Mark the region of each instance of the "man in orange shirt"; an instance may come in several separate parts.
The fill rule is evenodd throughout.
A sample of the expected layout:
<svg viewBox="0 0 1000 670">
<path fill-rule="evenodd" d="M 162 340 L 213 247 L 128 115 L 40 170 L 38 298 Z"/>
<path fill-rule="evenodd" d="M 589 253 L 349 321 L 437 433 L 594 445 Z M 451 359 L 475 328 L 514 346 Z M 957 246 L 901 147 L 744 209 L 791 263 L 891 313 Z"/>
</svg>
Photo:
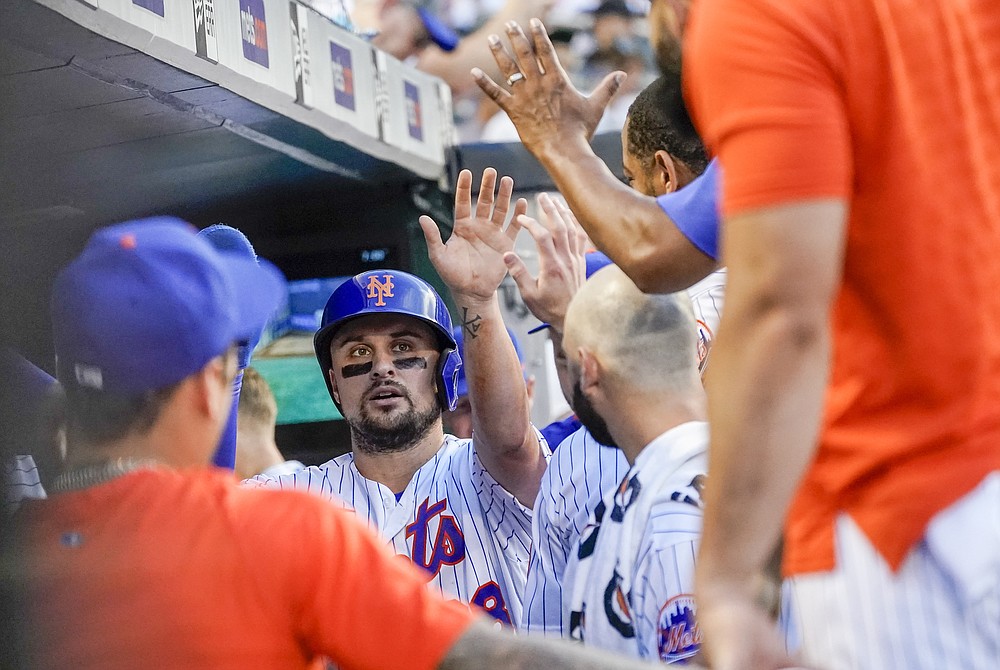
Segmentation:
<svg viewBox="0 0 1000 670">
<path fill-rule="evenodd" d="M 786 519 L 784 571 L 793 587 L 805 661 L 827 668 L 1000 668 L 1000 472 L 1000 120 L 1000 4 L 992 2 L 877 0 L 701 0 L 693 5 L 684 45 L 686 97 L 703 136 L 723 165 L 723 253 L 730 271 L 726 306 L 715 351 L 710 396 L 711 445 L 704 531 L 698 569 L 699 618 L 714 668 L 780 667 L 787 659 L 758 602 L 763 565 Z"/>
<path fill-rule="evenodd" d="M 431 593 L 416 568 L 391 556 L 384 544 L 349 513 L 298 492 L 239 489 L 229 472 L 208 468 L 231 406 L 231 383 L 236 370 L 235 345 L 258 333 L 284 290 L 280 274 L 268 264 L 217 251 L 181 221 L 163 217 L 117 225 L 96 232 L 81 255 L 57 277 L 52 304 L 58 375 L 67 393 L 68 468 L 52 483 L 49 500 L 31 501 L 18 512 L 18 540 L 4 558 L 4 587 L 15 577 L 27 607 L 17 668 L 303 668 L 325 655 L 342 668 L 472 668 L 495 663 L 497 667 L 638 667 L 622 660 L 557 645 L 520 641 L 491 629 L 464 606 Z"/>
</svg>

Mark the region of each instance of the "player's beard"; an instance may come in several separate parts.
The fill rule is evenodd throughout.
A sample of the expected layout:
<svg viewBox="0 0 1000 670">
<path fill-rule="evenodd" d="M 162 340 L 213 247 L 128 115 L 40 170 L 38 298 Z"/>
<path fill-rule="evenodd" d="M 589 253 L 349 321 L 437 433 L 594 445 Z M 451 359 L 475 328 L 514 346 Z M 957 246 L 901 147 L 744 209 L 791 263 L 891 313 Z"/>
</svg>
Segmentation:
<svg viewBox="0 0 1000 670">
<path fill-rule="evenodd" d="M 574 384 L 573 390 L 572 409 L 583 426 L 590 432 L 592 437 L 602 444 L 609 446 L 616 446 L 615 442 L 609 431 L 606 423 L 583 393 L 579 379 Z"/>
<path fill-rule="evenodd" d="M 359 419 L 347 419 L 351 429 L 353 448 L 370 453 L 387 453 L 404 451 L 410 448 L 426 435 L 440 415 L 440 411 L 436 403 L 426 410 L 422 411 L 417 410 L 408 394 L 404 396 L 409 406 L 405 411 L 392 414 L 374 414 L 368 410 L 367 406 L 362 405 Z"/>
</svg>

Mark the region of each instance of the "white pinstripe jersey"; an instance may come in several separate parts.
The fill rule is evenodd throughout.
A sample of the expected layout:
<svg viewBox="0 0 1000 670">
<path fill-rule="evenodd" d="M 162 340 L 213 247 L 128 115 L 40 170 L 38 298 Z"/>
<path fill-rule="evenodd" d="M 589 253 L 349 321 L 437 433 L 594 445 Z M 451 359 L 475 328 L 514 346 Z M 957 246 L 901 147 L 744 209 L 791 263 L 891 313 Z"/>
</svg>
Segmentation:
<svg viewBox="0 0 1000 670">
<path fill-rule="evenodd" d="M 697 346 L 699 366 L 699 372 L 704 372 L 708 362 L 708 356 L 713 342 L 717 333 L 724 301 L 725 286 L 727 274 L 726 268 L 720 268 L 686 290 L 691 301 L 698 328 L 698 337 Z"/>
<path fill-rule="evenodd" d="M 243 483 L 248 486 L 304 490 L 351 508 L 368 521 L 392 547 L 395 552 L 409 557 L 428 572 L 429 585 L 464 602 L 477 604 L 500 621 L 511 625 L 520 620 L 530 544 L 531 510 L 523 506 L 488 473 L 477 456 L 471 440 L 447 435 L 441 449 L 430 460 L 418 469 L 397 502 L 395 495 L 388 487 L 363 477 L 356 468 L 351 452 L 320 465 L 277 477 L 258 476 Z M 538 436 L 543 449 L 548 452 L 544 439 Z"/>
<path fill-rule="evenodd" d="M 5 511 L 11 513 L 17 510 L 24 499 L 39 499 L 47 497 L 46 492 L 40 480 L 38 469 L 31 455 L 17 455 L 4 462 L 4 497 Z"/>
<path fill-rule="evenodd" d="M 604 494 L 619 483 L 630 466 L 620 449 L 601 445 L 582 427 L 562 441 L 551 457 L 543 477 L 535 504 L 532 528 L 532 548 L 524 599 L 524 614 L 520 625 L 530 633 L 556 637 L 568 636 L 568 625 L 563 616 L 563 577 L 568 557 Z"/>
<path fill-rule="evenodd" d="M 603 499 L 568 560 L 565 577 L 565 615 L 570 623 L 570 637 L 601 648 L 643 658 L 672 662 L 695 655 L 702 639 L 696 622 L 693 592 L 695 560 L 702 526 L 702 494 L 707 466 L 708 426 L 707 422 L 687 422 L 662 434 L 643 449 L 619 486 Z"/>
<path fill-rule="evenodd" d="M 564 440 L 554 452 L 542 481 L 535 504 L 532 532 L 532 552 L 524 598 L 525 606 L 521 627 L 531 633 L 546 636 L 566 636 L 568 631 L 562 608 L 563 580 L 567 557 L 594 510 L 606 493 L 618 485 L 629 466 L 621 450 L 601 445 L 585 429 L 581 429 Z M 697 322 L 699 369 L 703 370 L 719 324 L 724 300 L 726 269 L 715 271 L 687 290 Z"/>
</svg>

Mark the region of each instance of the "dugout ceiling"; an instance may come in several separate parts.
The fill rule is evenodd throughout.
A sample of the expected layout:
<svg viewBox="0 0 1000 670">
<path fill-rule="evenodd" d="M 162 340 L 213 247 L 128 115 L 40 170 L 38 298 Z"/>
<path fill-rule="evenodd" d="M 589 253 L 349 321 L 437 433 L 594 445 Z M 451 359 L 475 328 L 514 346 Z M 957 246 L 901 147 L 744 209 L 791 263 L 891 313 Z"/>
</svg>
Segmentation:
<svg viewBox="0 0 1000 670">
<path fill-rule="evenodd" d="M 186 68 L 174 66 L 114 39 L 109 39 L 44 5 L 48 4 L 89 21 L 90 6 L 77 0 L 3 0 L 0 5 L 0 314 L 3 337 L 39 365 L 52 370 L 47 303 L 52 280 L 57 270 L 78 252 L 95 226 L 153 214 L 176 214 L 202 227 L 222 220 L 245 231 L 262 255 L 274 261 L 292 278 L 356 272 L 359 253 L 366 248 L 392 246 L 400 267 L 431 274 L 416 221 L 419 213 L 430 213 L 442 224 L 450 224 L 451 195 L 444 192 L 461 166 L 477 172 L 490 165 L 517 177 L 520 192 L 552 188 L 544 172 L 519 144 L 462 146 L 447 153 L 444 166 L 425 161 L 345 133 L 350 142 L 335 140 L 299 115 L 298 108 L 259 103 L 243 81 L 242 96 L 208 78 L 215 70 L 179 56 Z M 597 148 L 611 165 L 619 165 L 620 141 L 615 137 L 598 138 Z"/>
</svg>

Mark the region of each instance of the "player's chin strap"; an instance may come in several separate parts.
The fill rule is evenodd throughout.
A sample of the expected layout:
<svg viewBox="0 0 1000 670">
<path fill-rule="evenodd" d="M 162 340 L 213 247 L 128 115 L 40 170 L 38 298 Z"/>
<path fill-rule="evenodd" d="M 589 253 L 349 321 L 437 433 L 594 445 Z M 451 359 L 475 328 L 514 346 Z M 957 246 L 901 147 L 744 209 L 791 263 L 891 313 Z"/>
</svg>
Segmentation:
<svg viewBox="0 0 1000 670">
<path fill-rule="evenodd" d="M 439 386 L 437 395 L 442 411 L 453 411 L 457 405 L 458 395 L 457 390 L 459 371 L 463 364 L 457 349 L 449 347 L 442 350 L 437 364 L 436 379 Z"/>
</svg>

